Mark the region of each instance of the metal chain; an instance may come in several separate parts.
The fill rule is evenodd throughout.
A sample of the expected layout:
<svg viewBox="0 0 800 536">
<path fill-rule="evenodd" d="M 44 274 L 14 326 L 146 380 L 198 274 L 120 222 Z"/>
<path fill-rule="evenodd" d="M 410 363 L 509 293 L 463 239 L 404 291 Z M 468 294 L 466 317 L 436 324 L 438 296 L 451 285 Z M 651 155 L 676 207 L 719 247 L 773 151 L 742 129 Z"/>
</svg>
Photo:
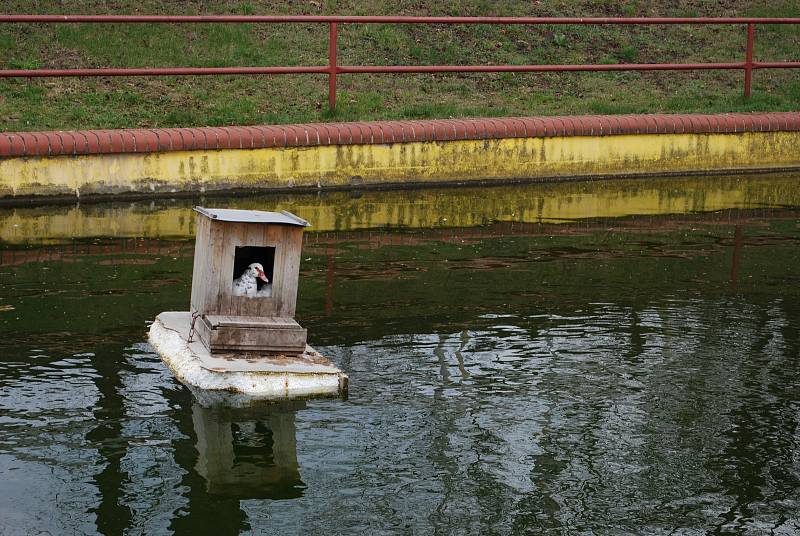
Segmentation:
<svg viewBox="0 0 800 536">
<path fill-rule="evenodd" d="M 189 343 L 193 342 L 192 338 L 195 333 L 196 333 L 195 326 L 195 325 L 197 318 L 201 316 L 201 313 L 197 312 L 192 312 L 192 318 L 190 326 L 190 329 L 188 334 L 187 343 Z"/>
</svg>

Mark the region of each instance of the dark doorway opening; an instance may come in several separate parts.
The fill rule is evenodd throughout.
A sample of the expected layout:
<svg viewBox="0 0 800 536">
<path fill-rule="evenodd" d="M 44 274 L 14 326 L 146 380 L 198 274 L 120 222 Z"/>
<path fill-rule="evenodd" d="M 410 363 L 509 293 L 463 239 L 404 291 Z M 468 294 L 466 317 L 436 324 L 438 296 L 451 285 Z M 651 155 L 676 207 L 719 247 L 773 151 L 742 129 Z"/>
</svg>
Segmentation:
<svg viewBox="0 0 800 536">
<path fill-rule="evenodd" d="M 275 247 L 244 246 L 235 248 L 233 279 L 238 279 L 251 263 L 257 263 L 261 264 L 266 276 L 269 280 L 270 285 L 273 281 L 275 252 Z M 266 283 L 257 278 L 258 289 L 261 290 Z"/>
</svg>

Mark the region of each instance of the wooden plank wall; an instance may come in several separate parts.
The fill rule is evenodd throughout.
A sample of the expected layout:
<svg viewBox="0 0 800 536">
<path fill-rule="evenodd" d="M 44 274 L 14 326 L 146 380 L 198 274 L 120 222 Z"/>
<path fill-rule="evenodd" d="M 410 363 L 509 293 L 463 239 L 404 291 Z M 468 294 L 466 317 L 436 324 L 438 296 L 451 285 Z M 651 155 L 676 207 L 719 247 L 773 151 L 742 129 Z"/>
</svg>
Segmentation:
<svg viewBox="0 0 800 536">
<path fill-rule="evenodd" d="M 267 317 L 272 316 L 293 317 L 295 313 L 303 228 L 285 225 L 268 225 L 248 223 L 215 221 L 198 213 L 197 232 L 192 284 L 191 309 L 206 314 Z M 273 294 L 271 298 L 252 298 L 233 296 L 232 291 L 233 275 L 235 248 L 242 246 L 275 247 L 275 252 L 272 282 Z"/>
<path fill-rule="evenodd" d="M 303 227 L 283 226 L 283 252 L 281 256 L 281 273 L 282 281 L 280 286 L 277 290 L 278 296 L 278 316 L 294 317 L 295 313 L 299 274 L 299 268 L 301 255 Z M 277 289 L 273 288 L 274 294 Z"/>
<path fill-rule="evenodd" d="M 210 220 L 198 212 L 196 222 L 196 235 L 194 257 L 190 306 L 190 312 L 203 311 L 205 303 L 205 298 L 209 281 L 207 270 L 207 264 L 208 260 L 205 253 L 209 242 Z"/>
</svg>

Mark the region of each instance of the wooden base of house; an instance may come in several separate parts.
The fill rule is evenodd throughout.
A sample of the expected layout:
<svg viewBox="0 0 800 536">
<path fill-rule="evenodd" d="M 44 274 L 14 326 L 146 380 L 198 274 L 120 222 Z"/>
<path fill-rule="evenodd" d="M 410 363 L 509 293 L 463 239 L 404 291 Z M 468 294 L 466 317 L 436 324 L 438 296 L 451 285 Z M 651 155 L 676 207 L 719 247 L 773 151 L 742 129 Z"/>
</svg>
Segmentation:
<svg viewBox="0 0 800 536">
<path fill-rule="evenodd" d="M 291 354 L 302 354 L 306 347 L 307 330 L 303 328 L 292 318 L 270 316 L 266 317 L 215 315 L 203 315 L 195 321 L 195 328 L 201 340 L 212 353 L 236 350 L 240 351 Z"/>
</svg>

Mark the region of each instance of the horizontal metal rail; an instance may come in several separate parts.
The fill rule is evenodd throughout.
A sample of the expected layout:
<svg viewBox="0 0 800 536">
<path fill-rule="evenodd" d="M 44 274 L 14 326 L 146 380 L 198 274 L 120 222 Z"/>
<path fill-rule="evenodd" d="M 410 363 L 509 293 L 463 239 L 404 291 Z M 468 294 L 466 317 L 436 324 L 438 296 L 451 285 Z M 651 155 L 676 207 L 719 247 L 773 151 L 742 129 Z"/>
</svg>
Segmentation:
<svg viewBox="0 0 800 536">
<path fill-rule="evenodd" d="M 741 70 L 745 71 L 744 94 L 748 98 L 751 93 L 752 71 L 758 69 L 800 68 L 800 61 L 772 62 L 753 61 L 755 24 L 800 24 L 800 18 L 726 17 L 633 17 L 621 18 L 599 17 L 446 17 L 412 16 L 323 16 L 287 15 L 283 16 L 229 15 L 6 15 L 0 15 L 0 23 L 117 23 L 128 24 L 151 23 L 187 24 L 210 23 L 302 23 L 325 24 L 329 26 L 329 60 L 327 65 L 315 66 L 115 68 L 67 69 L 0 69 L 0 78 L 23 77 L 167 76 L 238 75 L 302 74 L 327 74 L 329 78 L 329 108 L 336 109 L 336 82 L 338 74 L 417 73 L 531 72 L 620 71 L 709 70 Z M 706 63 L 519 65 L 407 65 L 401 66 L 379 65 L 339 65 L 337 61 L 338 24 L 435 24 L 556 25 L 746 25 L 747 37 L 744 62 Z"/>
<path fill-rule="evenodd" d="M 377 65 L 373 66 L 338 66 L 338 73 L 364 74 L 369 73 L 390 73 L 487 72 L 549 72 L 572 71 L 636 71 L 659 70 L 740 70 L 745 68 L 747 64 L 743 62 L 734 63 L 682 64 L 609 64 L 495 65 L 463 66 L 455 65 L 433 66 L 424 65 L 408 66 Z M 173 76 L 272 74 L 325 74 L 329 72 L 328 66 L 299 66 L 297 67 L 223 67 L 203 68 L 187 67 L 165 68 L 105 68 L 83 69 L 28 69 L 0 70 L 0 77 L 89 77 L 112 76 Z M 752 62 L 752 68 L 800 68 L 800 62 Z"/>
<path fill-rule="evenodd" d="M 173 76 L 225 75 L 266 74 L 299 74 L 328 73 L 330 69 L 326 66 L 298 66 L 296 67 L 181 67 L 159 68 L 92 68 L 70 69 L 26 69 L 0 70 L 0 77 L 68 77 L 129 76 Z"/>
<path fill-rule="evenodd" d="M 19 23 L 353 23 L 386 24 L 396 23 L 403 24 L 497 24 L 506 25 L 579 24 L 631 24 L 636 25 L 665 24 L 800 24 L 800 18 L 736 17 L 530 17 L 464 17 L 432 16 L 327 16 L 293 15 L 268 16 L 256 15 L 4 15 L 0 14 L 0 22 Z"/>
</svg>

